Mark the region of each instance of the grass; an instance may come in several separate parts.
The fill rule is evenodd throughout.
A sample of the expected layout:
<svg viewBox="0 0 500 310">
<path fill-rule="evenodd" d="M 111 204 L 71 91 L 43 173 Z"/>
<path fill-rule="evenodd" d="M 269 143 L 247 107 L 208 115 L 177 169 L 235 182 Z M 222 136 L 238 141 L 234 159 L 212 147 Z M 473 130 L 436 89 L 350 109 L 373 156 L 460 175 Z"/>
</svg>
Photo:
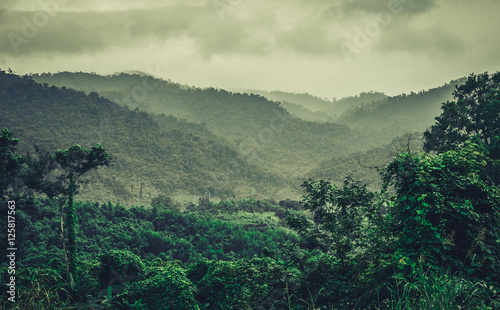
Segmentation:
<svg viewBox="0 0 500 310">
<path fill-rule="evenodd" d="M 434 270 L 430 268 L 426 269 L 420 264 L 416 271 L 414 276 L 409 280 L 395 276 L 396 285 L 386 284 L 390 297 L 380 303 L 379 309 L 404 310 L 429 310 L 434 309 L 438 310 L 465 309 L 488 309 L 486 308 L 477 308 L 480 302 L 478 293 L 482 286 L 482 282 L 473 282 L 453 274 L 448 270 L 441 268 Z"/>
</svg>

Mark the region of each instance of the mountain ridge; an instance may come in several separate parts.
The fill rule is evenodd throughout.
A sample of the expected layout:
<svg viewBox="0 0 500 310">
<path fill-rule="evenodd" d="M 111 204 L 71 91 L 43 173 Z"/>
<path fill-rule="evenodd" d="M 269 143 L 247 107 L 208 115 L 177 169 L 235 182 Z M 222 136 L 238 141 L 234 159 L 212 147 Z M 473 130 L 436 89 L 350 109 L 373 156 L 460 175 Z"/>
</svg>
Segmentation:
<svg viewBox="0 0 500 310">
<path fill-rule="evenodd" d="M 285 184 L 275 174 L 271 174 L 248 162 L 233 148 L 206 132 L 204 137 L 195 134 L 196 128 L 191 133 L 180 130 L 163 130 L 150 114 L 137 110 L 130 110 L 94 93 L 87 94 L 67 88 L 60 88 L 36 83 L 28 77 L 20 77 L 0 71 L 0 106 L 4 112 L 0 117 L 0 126 L 9 128 L 20 141 L 19 152 L 28 152 L 32 144 L 37 144 L 50 151 L 76 144 L 87 146 L 100 142 L 117 160 L 112 168 L 91 175 L 89 179 L 92 195 L 86 195 L 85 186 L 81 193 L 83 198 L 91 198 L 108 197 L 105 199 L 146 203 L 153 197 L 165 194 L 169 195 L 178 190 L 184 190 L 196 195 L 208 192 L 214 195 L 238 196 L 244 197 L 246 193 L 264 196 L 269 194 L 276 188 L 276 184 Z M 165 120 L 173 127 L 190 126 L 186 123 L 172 117 Z M 144 187 L 144 193 L 138 193 L 138 189 Z M 232 163 L 234 168 L 228 167 L 225 163 Z"/>
</svg>

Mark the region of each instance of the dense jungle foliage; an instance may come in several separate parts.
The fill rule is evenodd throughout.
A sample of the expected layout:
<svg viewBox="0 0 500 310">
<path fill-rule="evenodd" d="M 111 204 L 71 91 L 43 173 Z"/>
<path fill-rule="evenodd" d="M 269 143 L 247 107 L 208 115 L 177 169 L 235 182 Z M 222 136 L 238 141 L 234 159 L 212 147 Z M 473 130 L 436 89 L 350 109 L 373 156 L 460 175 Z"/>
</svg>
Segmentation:
<svg viewBox="0 0 500 310">
<path fill-rule="evenodd" d="M 500 191 L 498 187 L 500 163 L 500 73 L 490 74 L 472 75 L 454 91 L 454 101 L 445 102 L 435 124 L 424 133 L 423 152 L 414 146 L 419 144 L 408 137 L 406 146 L 388 163 L 374 163 L 380 175 L 381 190 L 374 190 L 366 183 L 349 174 L 341 185 L 322 179 L 307 179 L 302 185 L 303 199 L 299 201 L 238 200 L 225 197 L 219 202 L 212 202 L 209 194 L 201 196 L 197 204 L 180 204 L 164 194 L 154 197 L 149 206 L 126 207 L 115 203 L 78 201 L 78 191 L 85 187 L 85 175 L 120 162 L 120 156 L 99 143 L 88 148 L 77 145 L 57 150 L 36 149 L 28 154 L 19 152 L 15 131 L 4 128 L 0 136 L 0 213 L 7 215 L 11 201 L 15 201 L 17 258 L 15 274 L 17 289 L 16 302 L 9 301 L 3 291 L 0 304 L 3 308 L 30 309 L 422 309 L 500 309 Z M 2 254 L 2 283 L 7 279 L 9 258 Z M 8 227 L 7 216 L 0 218 L 0 227 Z M 2 235 L 3 248 L 8 249 L 7 238 Z"/>
</svg>

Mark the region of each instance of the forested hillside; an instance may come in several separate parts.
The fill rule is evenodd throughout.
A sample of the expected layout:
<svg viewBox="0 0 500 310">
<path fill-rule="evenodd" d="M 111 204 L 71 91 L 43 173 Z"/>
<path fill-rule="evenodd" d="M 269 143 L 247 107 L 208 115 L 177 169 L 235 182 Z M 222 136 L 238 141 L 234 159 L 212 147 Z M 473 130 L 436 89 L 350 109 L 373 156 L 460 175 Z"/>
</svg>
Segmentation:
<svg viewBox="0 0 500 310">
<path fill-rule="evenodd" d="M 461 78 L 452 81 L 442 86 L 426 90 L 422 90 L 417 93 L 403 94 L 395 96 L 388 96 L 379 92 L 364 92 L 356 96 L 352 96 L 339 99 L 335 98 L 331 101 L 306 94 L 296 94 L 277 91 L 268 92 L 256 90 L 251 91 L 277 102 L 282 102 L 282 106 L 288 110 L 292 115 L 308 120 L 323 122 L 333 122 L 345 125 L 360 134 L 357 138 L 371 146 L 375 146 L 370 142 L 387 143 L 404 133 L 408 133 L 416 131 L 421 132 L 434 123 L 434 118 L 441 113 L 441 104 L 453 98 L 452 93 L 456 86 L 464 82 L 466 78 Z"/>
<path fill-rule="evenodd" d="M 120 74 L 109 76 L 101 76 L 93 74 L 64 72 L 55 74 L 32 75 L 36 81 L 61 86 L 71 87 L 89 93 L 93 91 L 116 102 L 126 105 L 133 109 L 138 108 L 143 111 L 161 113 L 187 119 L 188 121 L 206 124 L 207 128 L 217 136 L 228 141 L 245 156 L 258 165 L 293 178 L 304 178 L 309 170 L 314 169 L 317 163 L 332 158 L 349 158 L 353 152 L 363 152 L 382 143 L 389 143 L 403 133 L 422 132 L 434 122 L 434 118 L 440 114 L 441 103 L 451 99 L 454 87 L 464 82 L 464 78 L 455 80 L 445 85 L 416 93 L 388 96 L 378 92 L 364 92 L 356 96 L 329 100 L 320 98 L 307 94 L 296 94 L 277 91 L 270 92 L 251 90 L 259 95 L 234 93 L 218 89 L 202 89 L 166 81 L 142 74 Z M 358 169 L 351 165 L 348 169 Z"/>
<path fill-rule="evenodd" d="M 352 174 L 355 178 L 367 183 L 374 189 L 379 189 L 382 184 L 379 171 L 388 165 L 393 159 L 397 155 L 402 152 L 407 152 L 417 154 L 423 151 L 423 140 L 422 133 L 418 132 L 408 133 L 394 139 L 389 143 L 376 147 L 371 148 L 367 151 L 357 152 L 345 156 L 333 157 L 318 164 L 316 168 L 307 173 L 312 179 L 328 179 L 339 186 L 347 175 Z"/>
<path fill-rule="evenodd" d="M 93 74 L 64 72 L 55 74 L 33 75 L 34 80 L 53 85 L 70 87 L 89 93 L 93 91 L 120 104 L 126 105 L 132 109 L 138 108 L 142 111 L 160 113 L 186 119 L 190 122 L 204 123 L 209 130 L 219 137 L 225 139 L 244 156 L 262 167 L 267 167 L 278 173 L 283 173 L 291 177 L 303 177 L 303 173 L 314 167 L 316 163 L 334 155 L 344 154 L 365 147 L 365 143 L 356 138 L 358 135 L 346 126 L 332 123 L 322 124 L 301 119 L 290 115 L 279 103 L 273 102 L 259 95 L 234 93 L 212 88 L 204 89 L 185 86 L 147 76 L 123 74 L 108 76 L 101 76 Z"/>
<path fill-rule="evenodd" d="M 211 177 L 218 185 L 199 186 L 194 192 L 199 192 L 203 189 L 217 195 L 223 192 L 230 195 L 246 193 L 264 193 L 255 185 L 245 188 L 242 182 L 235 187 L 230 176 L 234 172 L 252 176 L 256 180 L 266 179 L 281 184 L 280 198 L 292 194 L 301 179 L 313 176 L 330 178 L 336 182 L 341 182 L 344 176 L 350 172 L 379 184 L 376 173 L 362 162 L 388 163 L 395 153 L 374 151 L 382 143 L 389 143 L 405 132 L 421 132 L 431 125 L 440 111 L 441 103 L 451 98 L 454 85 L 459 84 L 463 79 L 453 81 L 441 87 L 408 95 L 388 97 L 381 93 L 368 92 L 355 96 L 329 101 L 306 94 L 293 94 L 277 91 L 259 93 L 274 100 L 294 100 L 295 103 L 271 101 L 259 95 L 233 93 L 218 89 L 203 89 L 182 85 L 141 74 L 120 74 L 109 76 L 100 76 L 95 74 L 62 72 L 64 73 L 33 75 L 33 80 L 62 87 L 70 87 L 83 91 L 92 96 L 103 96 L 130 108 L 155 113 L 150 116 L 160 128 L 173 134 L 184 134 L 195 135 L 201 144 L 212 141 L 225 148 L 231 150 L 221 169 L 209 169 Z M 98 133 L 103 130 L 94 127 L 90 132 Z M 241 158 L 244 162 L 229 159 L 229 157 Z M 160 188 L 177 188 L 171 184 Z M 263 170 L 267 171 L 267 176 L 260 176 Z M 378 154 L 361 156 L 373 152 Z M 367 160 L 358 161 L 360 156 Z M 330 122 L 334 120 L 342 125 Z M 241 172 L 245 168 L 250 172 Z M 189 145 L 183 141 L 181 145 Z"/>
<path fill-rule="evenodd" d="M 97 143 L 105 144 L 116 160 L 113 167 L 105 172 L 97 172 L 90 176 L 88 187 L 82 194 L 82 198 L 128 202 L 147 202 L 159 194 L 173 194 L 176 190 L 199 196 L 207 191 L 213 195 L 256 195 L 268 193 L 274 188 L 285 185 L 283 181 L 253 164 L 248 163 L 234 148 L 212 134 L 202 125 L 192 124 L 174 117 L 158 115 L 154 117 L 144 112 L 119 105 L 94 93 L 86 94 L 70 89 L 38 84 L 29 78 L 0 72 L 0 126 L 10 128 L 16 137 L 21 139 L 20 149 L 22 152 L 33 151 L 33 143 L 49 150 L 65 148 L 72 144 L 80 144 L 86 146 Z"/>
<path fill-rule="evenodd" d="M 427 90 L 423 90 L 417 93 L 404 94 L 388 97 L 380 100 L 355 107 L 347 111 L 337 119 L 338 123 L 346 124 L 351 128 L 367 134 L 372 139 L 384 143 L 388 143 L 394 138 L 402 134 L 416 131 L 422 132 L 434 123 L 434 119 L 441 113 L 441 109 L 442 103 L 453 99 L 453 92 L 456 86 L 465 82 L 466 78 L 460 78 L 442 86 Z"/>
<path fill-rule="evenodd" d="M 341 98 L 340 99 L 334 98 L 331 101 L 325 98 L 321 98 L 305 93 L 291 93 L 280 91 L 249 90 L 247 92 L 261 95 L 271 100 L 284 103 L 284 107 L 292 114 L 302 118 L 311 120 L 335 122 L 345 111 L 388 98 L 385 94 L 378 92 L 363 92 L 358 95 Z"/>
</svg>

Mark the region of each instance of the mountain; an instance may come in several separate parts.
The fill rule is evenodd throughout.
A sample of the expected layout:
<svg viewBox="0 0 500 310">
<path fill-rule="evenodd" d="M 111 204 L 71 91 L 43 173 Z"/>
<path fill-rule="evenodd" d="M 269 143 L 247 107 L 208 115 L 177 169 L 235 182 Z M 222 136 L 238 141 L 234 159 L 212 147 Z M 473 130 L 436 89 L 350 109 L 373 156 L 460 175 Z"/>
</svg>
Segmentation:
<svg viewBox="0 0 500 310">
<path fill-rule="evenodd" d="M 233 93 L 220 89 L 208 88 L 204 89 L 182 85 L 148 76 L 143 76 L 136 74 L 121 74 L 106 76 L 84 73 L 64 73 L 33 75 L 34 80 L 52 85 L 69 87 L 89 93 L 95 92 L 102 96 L 133 109 L 137 108 L 148 113 L 162 113 L 205 125 L 208 130 L 226 141 L 235 148 L 248 160 L 258 166 L 293 179 L 302 176 L 319 162 L 333 155 L 343 154 L 364 147 L 363 143 L 356 138 L 357 134 L 344 125 L 329 123 L 322 124 L 294 117 L 279 104 L 259 95 L 244 93 Z"/>
<path fill-rule="evenodd" d="M 318 163 L 316 167 L 303 175 L 307 177 L 329 179 L 340 185 L 346 175 L 351 174 L 377 187 L 381 184 L 379 175 L 375 167 L 383 167 L 390 162 L 395 155 L 403 150 L 409 149 L 414 152 L 422 151 L 422 132 L 434 123 L 435 119 L 441 112 L 442 103 L 453 99 L 453 92 L 456 86 L 464 82 L 466 78 L 459 78 L 444 85 L 417 93 L 403 94 L 396 96 L 387 96 L 382 93 L 372 92 L 366 92 L 359 95 L 329 101 L 306 94 L 297 94 L 275 91 L 271 92 L 261 91 L 252 91 L 280 103 L 292 114 L 302 118 L 321 122 L 330 121 L 345 125 L 357 132 L 359 141 L 364 141 L 369 148 L 338 156 L 333 156 Z"/>
<path fill-rule="evenodd" d="M 388 143 L 396 137 L 406 132 L 422 132 L 435 123 L 435 117 L 441 114 L 441 109 L 442 103 L 453 99 L 453 93 L 456 86 L 465 82 L 466 78 L 461 78 L 441 86 L 427 90 L 423 90 L 417 93 L 403 94 L 396 96 L 392 96 L 367 104 L 350 109 L 343 113 L 337 120 L 338 123 L 347 125 L 352 129 L 365 134 L 365 139 L 371 139 L 380 143 Z"/>
<path fill-rule="evenodd" d="M 386 164 L 406 143 L 404 134 L 412 133 L 411 149 L 419 150 L 421 142 L 415 141 L 425 129 L 433 124 L 443 102 L 452 98 L 454 86 L 463 83 L 461 78 L 439 87 L 407 95 L 391 96 L 376 92 L 365 92 L 358 95 L 331 101 L 306 94 L 294 94 L 277 91 L 257 94 L 235 93 L 213 88 L 200 88 L 184 85 L 138 73 L 122 73 L 106 76 L 94 74 L 62 72 L 63 73 L 32 75 L 33 80 L 43 83 L 43 89 L 53 89 L 48 85 L 55 85 L 65 91 L 70 87 L 80 91 L 80 95 L 97 100 L 107 99 L 124 106 L 135 115 L 144 115 L 158 132 L 167 133 L 176 138 L 175 143 L 187 148 L 181 155 L 176 153 L 174 166 L 188 171 L 194 168 L 192 180 L 187 174 L 181 182 L 171 182 L 157 186 L 171 191 L 181 189 L 184 184 L 191 194 L 209 190 L 212 194 L 239 195 L 266 195 L 273 193 L 283 197 L 290 195 L 297 197 L 298 186 L 305 177 L 330 178 L 340 182 L 345 174 L 351 173 L 376 185 L 379 179 L 369 166 Z M 313 119 L 321 114 L 328 121 L 317 121 L 305 120 L 306 113 Z M 186 159 L 185 153 L 200 154 L 200 150 L 211 149 L 208 153 Z M 205 180 L 208 174 L 211 178 L 213 184 Z M 296 100 L 293 103 L 277 99 Z M 156 134 L 150 134 L 149 140 L 154 139 Z M 211 155 L 211 151 L 224 154 Z M 204 164 L 197 164 L 197 160 L 201 160 Z M 148 163 L 152 167 L 158 163 Z M 208 160 L 217 157 L 215 161 Z"/>
<path fill-rule="evenodd" d="M 463 77 L 449 82 L 441 86 L 426 90 L 422 90 L 417 93 L 403 94 L 395 96 L 388 96 L 379 92 L 364 92 L 357 95 L 330 101 L 307 94 L 298 94 L 275 91 L 270 92 L 256 90 L 252 91 L 281 104 L 291 114 L 306 120 L 311 120 L 319 122 L 333 122 L 346 125 L 358 134 L 357 139 L 372 147 L 377 146 L 372 142 L 383 143 L 389 143 L 394 139 L 402 134 L 416 131 L 423 132 L 434 123 L 435 117 L 441 113 L 442 103 L 453 99 L 453 92 L 456 86 L 461 84 L 467 79 Z"/>
<path fill-rule="evenodd" d="M 361 150 L 344 156 L 334 156 L 321 162 L 313 169 L 307 173 L 309 177 L 331 179 L 339 185 L 347 174 L 352 174 L 357 178 L 361 179 L 375 187 L 379 186 L 381 182 L 376 167 L 384 167 L 401 151 L 408 150 L 415 152 L 422 151 L 423 147 L 422 133 L 435 122 L 435 117 L 441 113 L 442 103 L 453 99 L 453 92 L 456 86 L 464 82 L 466 78 L 460 78 L 441 86 L 417 93 L 404 94 L 387 97 L 369 104 L 363 104 L 345 111 L 336 121 L 360 133 L 360 140 L 365 141 L 376 141 L 378 145 L 367 144 L 373 146 L 366 150 Z"/>
<path fill-rule="evenodd" d="M 334 103 L 326 98 L 322 98 L 306 93 L 293 93 L 276 90 L 272 91 L 267 91 L 261 90 L 251 89 L 249 90 L 244 90 L 240 91 L 250 93 L 257 94 L 267 98 L 272 101 L 279 102 L 286 102 L 301 106 L 313 112 L 320 111 L 324 110 Z"/>
<path fill-rule="evenodd" d="M 345 97 L 338 100 L 334 97 L 331 101 L 325 98 L 321 98 L 305 93 L 294 93 L 279 91 L 248 90 L 247 92 L 261 95 L 273 101 L 278 102 L 291 114 L 306 120 L 325 122 L 336 122 L 341 114 L 350 109 L 357 107 L 387 98 L 385 94 L 378 92 L 363 92 L 358 95 L 354 96 Z"/>
<path fill-rule="evenodd" d="M 195 195 L 200 195 L 206 192 L 216 195 L 247 197 L 270 195 L 287 186 L 284 180 L 245 160 L 234 147 L 215 136 L 203 125 L 190 123 L 172 116 L 158 115 L 151 115 L 145 112 L 119 105 L 94 93 L 88 94 L 64 87 L 60 88 L 37 83 L 28 76 L 21 77 L 0 71 L 0 127 L 7 127 L 12 131 L 15 137 L 20 139 L 19 151 L 23 153 L 32 150 L 32 145 L 36 144 L 52 152 L 76 144 L 88 146 L 100 143 L 116 158 L 113 168 L 100 169 L 88 177 L 89 184 L 84 186 L 80 195 L 81 199 L 108 200 L 135 203 L 149 203 L 152 197 L 160 195 L 170 195 L 180 191 Z"/>
<path fill-rule="evenodd" d="M 413 153 L 417 153 L 423 151 L 423 136 L 421 132 L 416 132 L 412 133 L 407 133 L 395 138 L 389 143 L 374 147 L 367 150 L 353 153 L 345 156 L 333 157 L 318 164 L 317 167 L 306 173 L 310 178 L 317 179 L 328 179 L 340 186 L 347 175 L 352 174 L 355 178 L 370 184 L 371 188 L 378 190 L 381 184 L 381 179 L 377 169 L 383 168 L 392 161 L 397 154 L 407 151 Z"/>
</svg>

